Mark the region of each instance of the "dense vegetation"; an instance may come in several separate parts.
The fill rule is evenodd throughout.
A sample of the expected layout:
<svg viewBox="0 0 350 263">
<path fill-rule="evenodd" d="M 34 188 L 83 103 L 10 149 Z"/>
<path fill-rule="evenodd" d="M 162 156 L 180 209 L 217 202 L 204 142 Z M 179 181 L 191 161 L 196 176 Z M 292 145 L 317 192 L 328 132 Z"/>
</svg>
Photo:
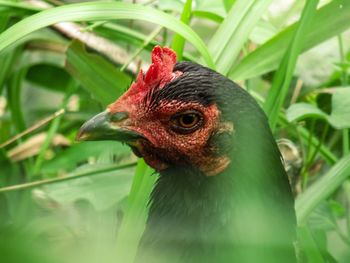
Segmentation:
<svg viewBox="0 0 350 263">
<path fill-rule="evenodd" d="M 0 1 L 0 253 L 2 259 L 31 262 L 132 262 L 146 220 L 148 196 L 156 178 L 152 170 L 141 160 L 137 160 L 128 147 L 117 142 L 96 142 L 76 143 L 74 139 L 77 131 L 83 122 L 112 102 L 126 90 L 140 67 L 145 68 L 149 62 L 151 49 L 155 44 L 171 46 L 182 60 L 191 60 L 215 69 L 243 86 L 257 99 L 269 117 L 271 127 L 280 145 L 296 198 L 300 260 L 307 262 L 350 262 L 350 146 L 349 142 L 350 114 L 350 2 L 346 0 L 318 1 L 226 0 L 142 1 L 138 4 L 118 1 L 73 3 L 77 1 L 10 1 Z"/>
</svg>

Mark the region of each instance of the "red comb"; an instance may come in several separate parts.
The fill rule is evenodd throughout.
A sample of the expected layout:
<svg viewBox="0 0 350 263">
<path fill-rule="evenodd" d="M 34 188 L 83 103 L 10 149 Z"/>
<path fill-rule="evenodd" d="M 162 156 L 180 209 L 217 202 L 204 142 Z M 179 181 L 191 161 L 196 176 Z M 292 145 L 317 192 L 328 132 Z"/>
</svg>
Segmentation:
<svg viewBox="0 0 350 263">
<path fill-rule="evenodd" d="M 152 62 L 145 75 L 141 69 L 136 80 L 131 86 L 126 93 L 115 102 L 108 106 L 111 112 L 118 111 L 122 104 L 129 105 L 131 104 L 136 105 L 142 100 L 147 92 L 152 89 L 164 87 L 166 84 L 182 74 L 182 72 L 173 72 L 173 69 L 176 62 L 176 53 L 172 49 L 165 47 L 155 46 L 152 51 Z"/>
<path fill-rule="evenodd" d="M 165 47 L 163 48 L 159 46 L 155 46 L 152 51 L 152 63 L 144 76 L 142 69 L 139 73 L 136 82 L 132 84 L 131 88 L 129 89 L 136 93 L 146 91 L 157 86 L 161 87 L 174 78 L 173 69 L 176 62 L 176 53 L 172 49 Z"/>
</svg>

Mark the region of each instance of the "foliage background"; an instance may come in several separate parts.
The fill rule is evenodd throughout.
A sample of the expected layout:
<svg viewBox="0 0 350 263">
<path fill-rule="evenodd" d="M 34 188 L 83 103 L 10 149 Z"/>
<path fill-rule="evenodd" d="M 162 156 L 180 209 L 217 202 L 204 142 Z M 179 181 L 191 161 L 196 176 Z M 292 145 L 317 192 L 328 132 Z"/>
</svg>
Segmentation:
<svg viewBox="0 0 350 263">
<path fill-rule="evenodd" d="M 285 159 L 287 168 L 296 196 L 296 209 L 299 225 L 298 229 L 300 256 L 305 262 L 350 262 L 350 157 L 349 153 L 350 103 L 349 69 L 350 65 L 350 2 L 346 0 L 319 1 L 235 0 L 191 0 L 116 1 L 15 1 L 0 1 L 0 144 L 0 214 L 0 251 L 3 258 L 13 262 L 23 261 L 34 262 L 132 262 L 146 220 L 148 196 L 156 177 L 151 169 L 135 157 L 127 147 L 116 142 L 90 142 L 78 144 L 74 141 L 77 130 L 83 122 L 120 96 L 133 80 L 139 68 L 147 68 L 152 47 L 157 44 L 170 46 L 176 50 L 180 59 L 192 60 L 215 69 L 239 83 L 257 99 L 269 117 L 270 123 Z M 34 130 L 36 123 L 44 120 L 46 124 Z M 8 140 L 24 132 L 13 141 Z"/>
</svg>

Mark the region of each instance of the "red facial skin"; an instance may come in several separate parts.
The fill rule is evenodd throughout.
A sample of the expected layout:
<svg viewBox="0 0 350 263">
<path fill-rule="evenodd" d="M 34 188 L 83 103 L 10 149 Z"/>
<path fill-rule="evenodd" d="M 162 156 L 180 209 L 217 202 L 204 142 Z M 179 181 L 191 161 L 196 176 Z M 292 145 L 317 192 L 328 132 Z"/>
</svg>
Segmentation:
<svg viewBox="0 0 350 263">
<path fill-rule="evenodd" d="M 152 111 L 147 111 L 147 108 L 139 104 L 126 104 L 123 99 L 116 101 L 118 105 L 118 111 L 125 111 L 129 112 L 129 118 L 118 125 L 141 134 L 148 140 L 140 139 L 132 146 L 135 146 L 149 165 L 158 171 L 165 169 L 170 165 L 183 165 L 190 164 L 209 176 L 218 174 L 225 169 L 229 162 L 228 158 L 220 156 L 213 156 L 214 149 L 207 149 L 207 142 L 212 134 L 224 128 L 219 121 L 220 117 L 220 113 L 216 106 L 212 105 L 207 107 L 197 103 L 172 101 L 164 101 Z M 182 134 L 172 130 L 171 117 L 175 114 L 189 110 L 195 110 L 202 113 L 203 119 L 202 126 L 190 134 Z M 158 156 L 162 156 L 162 159 L 171 160 L 171 164 L 160 160 Z"/>
<path fill-rule="evenodd" d="M 117 123 L 117 125 L 142 134 L 145 139 L 140 139 L 131 146 L 136 147 L 147 163 L 158 171 L 160 171 L 172 165 L 191 165 L 197 168 L 204 173 L 209 176 L 218 174 L 227 167 L 229 160 L 226 156 L 217 157 L 213 153 L 215 149 L 208 149 L 207 144 L 210 137 L 213 133 L 223 130 L 227 130 L 227 127 L 220 123 L 220 112 L 215 104 L 206 107 L 196 102 L 172 101 L 161 101 L 157 106 L 152 108 L 152 110 L 148 110 L 148 101 L 144 99 L 148 92 L 156 87 L 160 89 L 173 80 L 182 74 L 182 72 L 173 72 L 173 67 L 176 62 L 176 57 L 174 52 L 166 48 L 155 47 L 152 53 L 152 63 L 145 76 L 140 72 L 136 82 L 132 84 L 129 90 L 115 102 L 107 108 L 111 113 L 122 112 L 128 112 L 129 118 Z M 202 125 L 191 133 L 187 134 L 178 133 L 172 129 L 171 120 L 174 115 L 189 110 L 194 110 L 202 114 Z"/>
</svg>

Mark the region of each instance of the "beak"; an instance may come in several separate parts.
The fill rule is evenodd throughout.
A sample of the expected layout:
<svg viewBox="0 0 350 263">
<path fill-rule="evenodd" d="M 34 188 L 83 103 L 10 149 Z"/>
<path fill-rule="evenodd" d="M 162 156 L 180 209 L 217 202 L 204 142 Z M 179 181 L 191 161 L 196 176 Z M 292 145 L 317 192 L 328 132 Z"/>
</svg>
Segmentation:
<svg viewBox="0 0 350 263">
<path fill-rule="evenodd" d="M 82 141 L 87 141 L 110 140 L 115 140 L 128 143 L 134 142 L 139 139 L 144 137 L 140 134 L 130 130 L 126 128 L 121 125 L 122 121 L 128 118 L 128 112 L 120 112 L 112 114 L 107 111 L 98 114 L 83 124 L 78 133 L 75 140 Z"/>
</svg>

